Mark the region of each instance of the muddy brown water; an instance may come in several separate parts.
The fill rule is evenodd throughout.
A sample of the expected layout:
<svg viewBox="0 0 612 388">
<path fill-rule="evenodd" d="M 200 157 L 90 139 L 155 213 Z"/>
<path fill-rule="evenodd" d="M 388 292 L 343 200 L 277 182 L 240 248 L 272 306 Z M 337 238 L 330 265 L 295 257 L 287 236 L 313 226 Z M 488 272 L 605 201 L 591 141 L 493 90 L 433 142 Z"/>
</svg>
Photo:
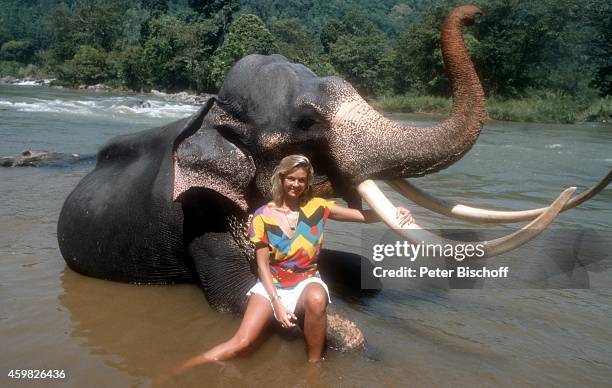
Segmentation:
<svg viewBox="0 0 612 388">
<path fill-rule="evenodd" d="M 365 351 L 344 353 L 330 350 L 324 362 L 314 366 L 306 364 L 305 345 L 301 338 L 286 338 L 274 333 L 248 356 L 232 361 L 203 366 L 165 381 L 168 386 L 337 386 L 436 386 L 455 385 L 609 386 L 612 375 L 612 275 L 609 267 L 593 274 L 593 289 L 496 289 L 427 291 L 385 290 L 371 297 L 350 296 L 332 291 L 332 299 L 363 329 L 369 343 Z M 197 285 L 139 286 L 83 277 L 67 268 L 59 252 L 56 239 L 56 224 L 62 202 L 74 186 L 94 166 L 91 161 L 65 167 L 21 168 L 0 168 L 0 374 L 1 386 L 159 386 L 170 369 L 233 334 L 241 318 L 211 310 Z M 526 208 L 544 205 L 563 188 L 576 183 L 581 190 L 604 176 L 612 165 L 610 149 L 612 134 L 609 125 L 573 126 L 512 123 L 487 123 L 477 146 L 460 163 L 436 175 L 418 180 L 421 186 L 447 198 L 503 208 Z M 612 196 L 609 189 L 590 202 L 561 216 L 558 221 L 561 226 L 594 228 L 604 235 L 612 235 Z M 364 228 L 358 224 L 332 223 L 326 235 L 325 247 L 359 252 Z M 17 380 L 6 376 L 11 369 L 65 370 L 65 379 Z M 464 225 L 413 207 L 415 218 L 427 225 Z M 410 116 L 391 117 L 426 125 L 428 118 Z"/>
</svg>

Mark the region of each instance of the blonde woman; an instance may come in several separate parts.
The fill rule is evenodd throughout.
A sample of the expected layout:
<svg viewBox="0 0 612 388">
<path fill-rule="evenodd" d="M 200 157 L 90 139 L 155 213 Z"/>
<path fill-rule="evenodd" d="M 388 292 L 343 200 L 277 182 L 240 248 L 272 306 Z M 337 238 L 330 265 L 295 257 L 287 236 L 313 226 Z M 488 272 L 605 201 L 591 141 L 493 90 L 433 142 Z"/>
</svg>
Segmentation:
<svg viewBox="0 0 612 388">
<path fill-rule="evenodd" d="M 295 327 L 299 318 L 303 323 L 303 329 L 306 342 L 309 363 L 321 360 L 324 349 L 326 326 L 326 306 L 331 302 L 327 285 L 321 280 L 317 267 L 317 259 L 322 245 L 324 229 L 328 219 L 367 223 L 379 221 L 379 217 L 374 212 L 343 207 L 321 198 L 313 197 L 311 188 L 314 173 L 310 162 L 304 155 L 290 155 L 283 159 L 275 170 L 272 179 L 272 201 L 255 211 L 249 230 L 249 237 L 255 246 L 259 278 L 259 282 L 247 293 L 249 300 L 241 325 L 232 338 L 189 360 L 182 367 L 186 369 L 207 362 L 230 359 L 248 349 L 274 318 L 281 327 L 288 329 Z M 398 221 L 400 225 L 414 222 L 408 209 L 398 207 Z"/>
</svg>

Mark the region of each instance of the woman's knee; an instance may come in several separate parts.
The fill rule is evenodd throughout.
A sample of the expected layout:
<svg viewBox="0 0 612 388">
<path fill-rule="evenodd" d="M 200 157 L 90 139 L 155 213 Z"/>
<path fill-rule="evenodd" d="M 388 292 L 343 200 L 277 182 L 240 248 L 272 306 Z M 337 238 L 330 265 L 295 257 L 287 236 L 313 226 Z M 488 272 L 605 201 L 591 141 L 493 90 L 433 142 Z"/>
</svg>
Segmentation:
<svg viewBox="0 0 612 388">
<path fill-rule="evenodd" d="M 239 333 L 237 333 L 232 339 L 234 351 L 238 353 L 248 350 L 253 344 L 255 342 L 255 338 L 251 336 Z"/>
<path fill-rule="evenodd" d="M 328 298 L 326 290 L 322 286 L 318 284 L 310 284 L 305 287 L 304 293 L 304 307 L 307 312 L 318 314 L 323 314 L 325 311 L 328 302 Z"/>
</svg>

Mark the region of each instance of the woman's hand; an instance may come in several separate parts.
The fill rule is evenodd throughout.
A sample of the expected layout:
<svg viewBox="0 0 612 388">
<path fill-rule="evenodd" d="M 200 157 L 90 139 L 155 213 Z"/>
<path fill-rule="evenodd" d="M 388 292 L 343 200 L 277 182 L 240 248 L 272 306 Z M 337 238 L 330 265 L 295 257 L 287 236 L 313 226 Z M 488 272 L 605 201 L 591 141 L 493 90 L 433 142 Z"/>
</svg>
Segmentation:
<svg viewBox="0 0 612 388">
<path fill-rule="evenodd" d="M 285 307 L 280 301 L 279 299 L 275 299 L 272 303 L 273 310 L 275 319 L 278 321 L 283 328 L 291 328 L 297 325 L 291 321 L 293 320 L 297 321 L 297 317 L 292 313 L 288 311 Z"/>
<path fill-rule="evenodd" d="M 415 223 L 415 221 L 412 216 L 410 211 L 407 209 L 403 207 L 399 206 L 400 207 L 397 207 L 396 215 L 396 219 L 397 219 L 399 225 L 402 226 L 405 224 L 411 224 Z"/>
</svg>

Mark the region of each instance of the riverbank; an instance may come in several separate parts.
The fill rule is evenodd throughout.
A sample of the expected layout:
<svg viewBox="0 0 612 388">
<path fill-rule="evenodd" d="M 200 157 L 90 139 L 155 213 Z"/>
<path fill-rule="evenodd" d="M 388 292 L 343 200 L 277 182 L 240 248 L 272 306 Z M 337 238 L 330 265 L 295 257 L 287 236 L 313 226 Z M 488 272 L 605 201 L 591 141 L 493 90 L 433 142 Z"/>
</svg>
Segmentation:
<svg viewBox="0 0 612 388">
<path fill-rule="evenodd" d="M 191 92 L 183 91 L 175 93 L 167 93 L 153 89 L 148 92 L 139 92 L 122 88 L 114 88 L 105 84 L 85 85 L 81 85 L 74 87 L 67 87 L 56 83 L 54 78 L 34 78 L 30 77 L 22 78 L 8 76 L 0 78 L 0 84 L 19 86 L 38 86 L 49 87 L 57 89 L 76 90 L 85 90 L 97 92 L 114 93 L 143 94 L 150 94 L 164 100 L 192 105 L 203 105 L 213 95 L 205 93 L 195 94 Z"/>
<path fill-rule="evenodd" d="M 610 96 L 586 102 L 563 96 L 551 96 L 549 97 L 531 97 L 519 99 L 501 99 L 493 97 L 487 99 L 486 104 L 487 117 L 496 120 L 505 121 L 555 123 L 571 124 L 581 122 L 593 122 L 612 123 L 612 100 Z M 452 107 L 452 99 L 442 97 L 426 96 L 388 95 L 369 101 L 376 109 L 387 112 L 402 113 L 424 113 L 449 114 Z"/>
<path fill-rule="evenodd" d="M 486 102 L 487 117 L 493 120 L 519 122 L 559 123 L 566 124 L 589 122 L 612 123 L 612 97 L 599 98 L 591 101 L 581 101 L 574 98 L 563 96 L 552 96 L 542 97 L 537 96 L 518 99 L 502 99 L 494 97 L 488 98 Z M 449 114 L 452 108 L 452 99 L 443 97 L 411 95 L 387 95 L 368 100 L 377 110 L 393 113 L 408 113 Z M 194 105 L 200 105 L 206 102 L 213 94 L 196 94 L 186 91 L 175 93 L 166 93 L 152 89 L 149 93 L 166 100 Z M 54 79 L 4 77 L 0 79 L 0 84 L 6 84 L 32 86 L 47 86 L 59 88 L 65 87 L 54 85 Z M 135 91 L 123 89 L 116 89 L 104 84 L 82 85 L 69 89 L 116 93 L 141 93 Z"/>
</svg>

